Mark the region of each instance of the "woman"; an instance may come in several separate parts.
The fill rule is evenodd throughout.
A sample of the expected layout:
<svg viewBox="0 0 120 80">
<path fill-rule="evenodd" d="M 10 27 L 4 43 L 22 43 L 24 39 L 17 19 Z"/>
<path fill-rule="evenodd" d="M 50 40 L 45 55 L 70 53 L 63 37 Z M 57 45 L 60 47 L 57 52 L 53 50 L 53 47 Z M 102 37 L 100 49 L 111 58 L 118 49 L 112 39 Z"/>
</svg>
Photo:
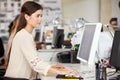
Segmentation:
<svg viewBox="0 0 120 80">
<path fill-rule="evenodd" d="M 24 79 L 32 80 L 36 79 L 36 73 L 38 73 L 42 75 L 53 74 L 53 75 L 62 74 L 70 74 L 71 72 L 75 75 L 79 74 L 77 72 L 77 71 L 70 69 L 68 69 L 62 66 L 57 65 L 55 66 L 51 66 L 47 63 L 42 61 L 38 56 L 36 51 L 35 44 L 33 39 L 32 34 L 33 29 L 39 26 L 41 22 L 42 14 L 42 10 L 43 10 L 42 6 L 32 1 L 27 1 L 29 2 L 24 3 L 21 9 L 21 13 L 17 20 L 15 24 L 9 40 L 7 52 L 6 63 L 6 67 L 7 69 L 5 74 L 5 78 L 9 80 L 26 80 Z M 18 78 L 20 79 L 17 79 Z"/>
</svg>

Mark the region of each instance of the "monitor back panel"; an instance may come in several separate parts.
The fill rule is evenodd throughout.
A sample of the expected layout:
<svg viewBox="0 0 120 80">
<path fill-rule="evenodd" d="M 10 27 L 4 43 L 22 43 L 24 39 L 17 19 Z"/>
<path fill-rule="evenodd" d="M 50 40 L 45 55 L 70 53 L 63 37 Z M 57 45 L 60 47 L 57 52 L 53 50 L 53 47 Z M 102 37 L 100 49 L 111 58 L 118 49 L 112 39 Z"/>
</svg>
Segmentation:
<svg viewBox="0 0 120 80">
<path fill-rule="evenodd" d="M 85 27 L 82 39 L 80 46 L 78 51 L 77 58 L 84 62 L 88 62 L 86 63 L 91 64 L 93 63 L 93 58 L 95 57 L 95 53 L 97 49 L 98 43 L 98 39 L 101 31 L 101 27 L 102 25 L 101 23 L 99 27 L 97 23 L 89 23 L 85 25 Z"/>
</svg>

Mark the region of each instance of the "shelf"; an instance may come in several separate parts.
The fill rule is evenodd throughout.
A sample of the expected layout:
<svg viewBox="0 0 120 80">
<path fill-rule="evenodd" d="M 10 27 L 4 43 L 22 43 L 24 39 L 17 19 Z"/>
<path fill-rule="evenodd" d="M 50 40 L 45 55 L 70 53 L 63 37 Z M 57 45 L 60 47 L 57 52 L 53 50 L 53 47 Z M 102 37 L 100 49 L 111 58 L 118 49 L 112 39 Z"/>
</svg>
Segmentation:
<svg viewBox="0 0 120 80">
<path fill-rule="evenodd" d="M 21 0 L 0 0 L 1 1 L 0 4 L 0 37 L 7 38 L 9 37 L 9 31 L 8 33 L 9 26 L 8 28 L 9 24 L 13 21 L 11 20 L 15 20 L 14 19 L 18 12 L 19 14 L 22 2 Z"/>
</svg>

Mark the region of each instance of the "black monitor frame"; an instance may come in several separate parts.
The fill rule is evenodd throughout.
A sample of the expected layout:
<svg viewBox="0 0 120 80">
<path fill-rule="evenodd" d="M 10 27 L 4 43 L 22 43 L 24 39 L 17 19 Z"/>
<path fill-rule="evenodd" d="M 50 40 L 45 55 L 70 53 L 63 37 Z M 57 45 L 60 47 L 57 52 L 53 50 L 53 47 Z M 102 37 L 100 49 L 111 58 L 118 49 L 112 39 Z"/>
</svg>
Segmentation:
<svg viewBox="0 0 120 80">
<path fill-rule="evenodd" d="M 64 29 L 58 29 L 56 26 L 53 31 L 53 40 L 52 45 L 53 43 L 54 48 L 62 48 L 62 46 L 64 42 Z"/>
<path fill-rule="evenodd" d="M 110 60 L 110 65 L 116 68 L 116 71 L 120 70 L 120 30 L 116 30 L 118 31 L 115 31 L 113 42 L 111 51 Z"/>
</svg>

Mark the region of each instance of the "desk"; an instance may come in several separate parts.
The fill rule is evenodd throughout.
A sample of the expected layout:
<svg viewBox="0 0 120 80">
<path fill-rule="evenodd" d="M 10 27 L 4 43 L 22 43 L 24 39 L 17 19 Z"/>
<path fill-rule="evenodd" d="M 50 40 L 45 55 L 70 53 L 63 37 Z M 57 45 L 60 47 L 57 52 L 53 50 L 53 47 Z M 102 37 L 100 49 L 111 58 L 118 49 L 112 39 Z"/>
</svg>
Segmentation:
<svg viewBox="0 0 120 80">
<path fill-rule="evenodd" d="M 61 49 L 39 49 L 38 52 L 60 52 L 65 51 L 69 51 L 71 49 L 63 49 L 59 48 Z"/>
<path fill-rule="evenodd" d="M 49 62 L 53 61 L 51 62 L 58 62 L 56 56 L 57 53 L 65 51 L 70 51 L 70 49 L 40 49 L 42 50 L 38 50 L 38 53 L 39 57 L 45 61 Z"/>
<path fill-rule="evenodd" d="M 95 72 L 94 68 L 89 68 L 91 67 L 87 68 L 89 67 L 84 64 L 71 64 L 73 63 L 69 64 L 65 64 L 61 63 L 60 64 L 66 67 L 72 68 L 73 69 L 77 69 L 75 70 L 79 71 L 80 75 L 85 79 L 83 80 L 95 80 L 95 73 L 94 70 Z M 60 79 L 56 79 L 55 76 L 45 76 L 47 77 L 42 77 L 42 80 L 62 80 Z"/>
<path fill-rule="evenodd" d="M 38 50 L 38 54 L 40 58 L 49 63 L 52 65 L 54 65 L 59 64 L 64 66 L 67 67 L 74 69 L 76 69 L 84 79 L 85 80 L 95 80 L 95 67 L 91 66 L 88 66 L 87 64 L 80 62 L 82 63 L 60 63 L 57 61 L 56 54 L 63 51 L 68 51 L 71 49 L 47 49 L 45 50 Z M 42 77 L 42 80 L 62 80 L 60 79 L 56 79 L 56 77 L 54 76 L 49 76 L 49 75 L 45 77 Z M 109 70 L 106 71 L 108 72 L 115 71 L 113 69 L 109 69 Z M 112 76 L 110 77 L 114 77 L 114 75 Z M 115 77 L 116 76 L 117 75 L 116 73 Z M 109 80 L 108 78 L 107 80 Z"/>
<path fill-rule="evenodd" d="M 74 63 L 76 64 L 72 63 L 60 63 L 57 61 L 56 54 L 59 52 L 65 51 L 69 51 L 71 49 L 49 49 L 45 50 L 38 50 L 38 54 L 40 58 L 47 62 L 48 62 L 52 65 L 60 64 L 66 67 L 72 68 L 77 70 L 77 72 L 78 70 L 80 74 L 84 79 L 85 80 L 95 80 L 95 71 L 94 67 L 87 66 L 86 64 L 82 63 Z M 42 77 L 42 80 L 59 80 L 61 79 L 56 79 L 54 75 L 53 77 L 51 76 L 45 76 L 47 77 Z"/>
</svg>

